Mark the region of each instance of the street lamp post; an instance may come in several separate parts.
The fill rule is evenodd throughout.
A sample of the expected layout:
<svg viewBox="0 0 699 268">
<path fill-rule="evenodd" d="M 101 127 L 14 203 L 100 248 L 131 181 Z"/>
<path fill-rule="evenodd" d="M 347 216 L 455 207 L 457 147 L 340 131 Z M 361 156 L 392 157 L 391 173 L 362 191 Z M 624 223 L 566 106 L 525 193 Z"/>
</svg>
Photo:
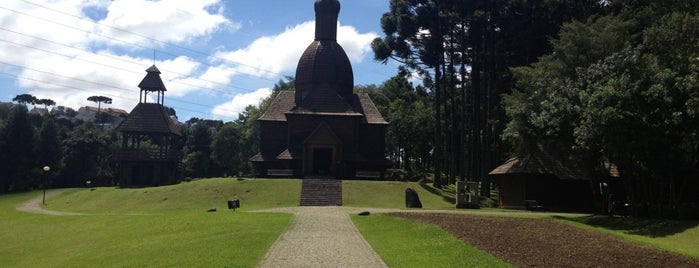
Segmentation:
<svg viewBox="0 0 699 268">
<path fill-rule="evenodd" d="M 46 186 L 48 174 L 49 170 L 50 172 L 50 168 L 49 166 L 45 166 L 43 167 L 44 175 L 44 182 L 42 183 L 43 189 L 43 195 L 42 204 L 46 205 L 45 204 Z"/>
</svg>

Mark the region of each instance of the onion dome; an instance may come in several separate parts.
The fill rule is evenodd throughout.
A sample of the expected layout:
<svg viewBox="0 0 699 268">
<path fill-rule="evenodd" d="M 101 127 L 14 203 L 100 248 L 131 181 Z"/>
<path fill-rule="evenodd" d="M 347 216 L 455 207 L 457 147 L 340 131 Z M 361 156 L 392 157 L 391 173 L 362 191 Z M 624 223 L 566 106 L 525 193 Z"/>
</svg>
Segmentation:
<svg viewBox="0 0 699 268">
<path fill-rule="evenodd" d="M 354 85 L 352 68 L 346 53 L 336 40 L 337 32 L 338 16 L 341 4 L 336 0 L 317 0 L 314 5 L 316 16 L 315 39 L 307 48 L 302 55 L 298 63 L 296 72 L 295 85 L 296 90 L 295 101 L 297 107 L 303 107 L 313 110 L 305 101 L 309 95 L 314 94 L 324 95 L 324 99 L 333 95 L 350 105 L 352 98 Z"/>
</svg>

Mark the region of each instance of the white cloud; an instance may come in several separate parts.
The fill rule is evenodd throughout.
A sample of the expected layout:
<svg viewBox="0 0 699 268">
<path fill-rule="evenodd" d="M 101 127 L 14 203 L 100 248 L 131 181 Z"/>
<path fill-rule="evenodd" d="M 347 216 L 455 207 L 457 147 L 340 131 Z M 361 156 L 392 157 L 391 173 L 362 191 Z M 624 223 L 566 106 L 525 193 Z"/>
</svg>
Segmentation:
<svg viewBox="0 0 699 268">
<path fill-rule="evenodd" d="M 256 76 L 269 77 L 276 77 L 280 73 L 291 70 L 294 70 L 303 51 L 313 40 L 314 32 L 314 21 L 302 23 L 287 29 L 280 34 L 273 36 L 266 36 L 258 38 L 248 46 L 244 48 L 232 51 L 221 51 L 213 55 L 213 61 L 229 67 L 235 74 L 248 74 Z"/>
<path fill-rule="evenodd" d="M 40 98 L 51 98 L 59 105 L 74 108 L 95 104 L 85 100 L 91 95 L 104 95 L 113 99 L 113 104 L 107 106 L 130 111 L 138 102 L 138 84 L 146 74 L 145 69 L 155 63 L 167 88 L 166 105 L 170 103 L 167 98 L 176 98 L 209 106 L 198 99 L 192 101 L 193 96 L 202 96 L 224 102 L 212 110 L 213 114 L 236 117 L 248 105 L 257 105 L 260 99 L 269 95 L 269 89 L 256 89 L 271 86 L 281 75 L 293 74 L 301 54 L 313 40 L 315 27 L 313 20 L 281 29 L 281 33 L 260 37 L 242 48 L 234 47 L 229 50 L 220 49 L 210 58 L 207 63 L 186 49 L 196 43 L 197 48 L 217 46 L 206 42 L 228 38 L 221 35 L 222 31 L 234 32 L 242 26 L 224 17 L 223 0 L 182 1 L 172 0 L 32 0 L 31 2 L 17 1 L 4 1 L 0 10 L 0 71 L 14 80 L 12 97 L 15 92 L 28 93 Z M 340 25 L 338 29 L 338 43 L 345 49 L 351 62 L 355 64 L 362 62 L 371 52 L 370 43 L 376 37 L 376 33 L 359 33 L 354 27 Z M 159 54 L 155 61 L 151 55 L 156 48 Z M 176 45 L 170 47 L 163 42 Z"/>
<path fill-rule="evenodd" d="M 212 60 L 228 66 L 236 74 L 246 74 L 263 77 L 277 77 L 282 73 L 294 71 L 300 57 L 308 46 L 314 39 L 315 21 L 308 21 L 289 28 L 280 34 L 272 36 L 267 36 L 259 38 L 245 48 L 232 51 L 222 51 L 214 55 Z M 374 33 L 358 33 L 354 27 L 338 25 L 338 42 L 344 49 L 352 63 L 360 63 L 371 50 L 370 44 L 373 39 L 378 36 Z M 221 58 L 227 61 L 221 62 Z"/>
<path fill-rule="evenodd" d="M 161 41 L 178 43 L 191 41 L 195 38 L 206 37 L 214 31 L 223 28 L 235 30 L 241 28 L 240 24 L 236 24 L 229 21 L 223 16 L 223 9 L 219 0 L 205 0 L 191 1 L 169 0 L 154 1 L 144 0 L 123 0 L 112 2 L 107 8 L 107 16 L 98 23 L 114 27 L 100 27 L 105 35 L 130 43 L 125 46 L 130 47 L 134 44 L 153 43 L 142 37 L 146 36 Z M 111 43 L 115 40 L 104 40 Z M 121 46 L 125 43 L 116 42 Z M 151 45 L 162 46 L 156 43 Z M 216 13 L 210 13 L 213 9 Z M 137 36 L 131 33 L 138 33 Z"/>
<path fill-rule="evenodd" d="M 244 111 L 246 106 L 253 105 L 258 105 L 262 99 L 267 97 L 272 93 L 271 89 L 267 88 L 261 88 L 253 92 L 243 94 L 239 94 L 234 97 L 229 101 L 225 103 L 218 105 L 213 108 L 211 112 L 214 118 L 221 119 L 225 121 L 230 121 L 233 119 L 237 118 L 238 114 Z"/>
<path fill-rule="evenodd" d="M 361 63 L 368 53 L 373 53 L 371 47 L 371 42 L 379 36 L 372 32 L 363 34 L 356 31 L 355 27 L 349 26 L 339 26 L 338 31 L 337 42 L 343 47 L 349 58 L 352 63 Z"/>
<path fill-rule="evenodd" d="M 221 29 L 236 29 L 240 27 L 224 18 L 221 0 L 185 1 L 164 0 L 160 1 L 132 0 L 78 0 L 48 1 L 34 0 L 30 2 L 15 1 L 3 2 L 4 9 L 0 9 L 0 27 L 2 31 L 0 37 L 0 71 L 16 75 L 16 84 L 27 92 L 41 98 L 51 98 L 59 105 L 75 108 L 92 104 L 86 98 L 93 95 L 102 95 L 113 98 L 113 107 L 131 110 L 138 102 L 138 84 L 145 75 L 145 69 L 154 63 L 152 58 L 139 56 L 165 44 L 155 44 L 143 41 L 145 36 L 165 42 L 178 43 L 207 38 L 214 32 Z M 155 63 L 162 72 L 162 77 L 168 89 L 168 96 L 180 97 L 196 91 L 221 85 L 196 79 L 201 63 L 184 56 L 170 56 Z M 210 78 L 217 81 L 228 82 L 224 79 Z"/>
</svg>

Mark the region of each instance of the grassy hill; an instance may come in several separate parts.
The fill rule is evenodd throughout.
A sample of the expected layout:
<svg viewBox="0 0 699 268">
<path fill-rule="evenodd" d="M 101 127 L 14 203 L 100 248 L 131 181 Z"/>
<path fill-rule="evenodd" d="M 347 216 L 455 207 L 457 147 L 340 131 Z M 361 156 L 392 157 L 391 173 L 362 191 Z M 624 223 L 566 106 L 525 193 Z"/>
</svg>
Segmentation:
<svg viewBox="0 0 699 268">
<path fill-rule="evenodd" d="M 45 207 L 54 210 L 99 214 L 142 213 L 162 213 L 187 210 L 200 211 L 211 208 L 226 209 L 228 199 L 239 199 L 241 203 L 241 211 L 247 211 L 275 207 L 298 206 L 302 181 L 295 179 L 248 179 L 215 178 L 211 179 L 202 179 L 168 186 L 134 189 L 120 189 L 112 187 L 89 189 L 80 189 L 53 199 Z M 431 209 L 453 208 L 453 200 L 449 193 L 414 182 L 357 181 L 343 181 L 343 204 L 347 206 L 360 207 L 405 208 L 405 190 L 409 187 L 417 191 L 424 208 Z"/>
<path fill-rule="evenodd" d="M 120 189 L 112 187 L 73 190 L 48 200 L 45 209 L 86 213 L 78 216 L 51 216 L 20 212 L 15 209 L 16 205 L 39 195 L 40 191 L 0 196 L 0 255 L 0 267 L 137 267 L 147 266 L 170 267 L 254 267 L 262 258 L 267 250 L 288 225 L 293 217 L 289 214 L 247 213 L 252 210 L 298 205 L 302 181 L 294 179 L 247 179 L 216 178 L 198 180 L 169 186 L 135 189 Z M 451 187 L 444 190 L 413 182 L 343 181 L 344 206 L 362 207 L 405 208 L 405 188 L 412 188 L 417 191 L 425 209 L 452 209 L 453 195 Z M 696 239 L 699 229 L 697 222 L 645 221 L 642 226 L 656 225 L 658 229 L 650 234 L 638 233 L 626 225 L 637 222 L 630 219 L 623 219 L 621 223 L 609 221 L 617 218 L 592 218 L 603 220 L 604 224 L 573 219 L 578 224 L 647 245 L 696 257 L 699 246 Z M 421 235 L 425 227 L 388 217 L 361 218 L 358 224 L 369 234 L 386 234 L 386 230 L 403 231 L 377 239 L 387 245 L 415 240 L 418 236 L 421 243 L 444 244 L 449 235 L 431 227 Z M 236 212 L 227 210 L 228 199 L 239 199 L 242 207 Z M 423 255 L 438 259 L 446 253 L 445 248 L 437 252 L 425 250 Z M 473 251 L 457 246 L 453 256 L 465 256 Z M 205 212 L 211 208 L 218 208 L 216 213 Z M 404 258 L 399 249 L 397 260 Z M 664 235 L 663 230 L 672 230 Z"/>
<path fill-rule="evenodd" d="M 405 192 L 407 188 L 412 188 L 417 192 L 424 209 L 445 209 L 454 208 L 454 194 L 448 189 L 444 191 L 439 189 L 435 189 L 428 184 L 422 184 L 415 182 L 383 181 L 361 181 L 349 180 L 343 182 L 343 204 L 347 206 L 360 207 L 399 208 L 405 208 Z"/>
<path fill-rule="evenodd" d="M 42 193 L 36 192 L 0 196 L 0 242 L 0 266 L 7 267 L 223 267 L 252 267 L 260 261 L 267 250 L 288 225 L 293 216 L 285 214 L 231 212 L 225 209 L 227 198 L 251 196 L 262 188 L 277 189 L 298 187 L 298 183 L 290 180 L 271 183 L 262 181 L 249 185 L 243 181 L 215 179 L 164 187 L 137 189 L 98 188 L 93 191 L 89 189 L 79 189 L 48 200 L 45 207 L 49 209 L 88 213 L 80 216 L 54 216 L 25 213 L 15 210 L 16 205 Z M 267 197 L 266 205 L 296 203 L 291 196 L 297 193 L 273 195 L 259 194 L 250 200 Z M 218 207 L 218 213 L 205 212 L 209 207 Z M 231 182 L 239 186 L 228 188 Z"/>
<path fill-rule="evenodd" d="M 162 213 L 184 211 L 203 211 L 210 208 L 227 209 L 227 200 L 239 198 L 242 211 L 274 207 L 297 206 L 301 187 L 301 180 L 287 179 L 249 179 L 215 178 L 213 179 L 202 179 L 169 186 L 131 189 L 107 188 L 83 189 L 52 199 L 47 208 L 55 210 L 102 214 L 107 213 Z"/>
<path fill-rule="evenodd" d="M 245 213 L 251 210 L 298 205 L 302 181 L 294 179 L 247 179 L 215 178 L 198 180 L 169 186 L 134 189 L 120 189 L 112 187 L 85 188 L 73 190 L 48 200 L 44 208 L 52 210 L 86 213 L 78 216 L 54 216 L 24 213 L 16 210 L 14 206 L 42 193 L 36 192 L 0 196 L 0 242 L 0 267 L 128 267 L 147 266 L 170 267 L 254 267 L 274 241 L 288 225 L 293 216 L 286 214 L 258 213 Z M 351 181 L 344 184 L 345 206 L 404 208 L 405 188 L 410 187 L 417 190 L 425 208 L 447 208 L 451 204 L 441 196 L 432 194 L 417 183 L 362 181 Z M 242 207 L 236 212 L 229 211 L 226 204 L 228 199 L 239 199 Z M 218 208 L 216 213 L 206 213 L 209 208 Z"/>
</svg>

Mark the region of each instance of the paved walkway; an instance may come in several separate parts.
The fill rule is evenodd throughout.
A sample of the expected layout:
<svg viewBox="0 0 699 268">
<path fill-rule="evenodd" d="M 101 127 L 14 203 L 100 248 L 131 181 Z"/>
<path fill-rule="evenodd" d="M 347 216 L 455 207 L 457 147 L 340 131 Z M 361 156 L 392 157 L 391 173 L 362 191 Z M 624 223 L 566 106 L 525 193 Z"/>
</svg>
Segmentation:
<svg viewBox="0 0 699 268">
<path fill-rule="evenodd" d="M 16 206 L 16 210 L 30 213 L 41 214 L 62 216 L 71 215 L 85 215 L 81 213 L 67 212 L 48 210 L 41 208 L 41 204 L 43 199 L 43 193 L 36 197 L 19 204 Z M 74 190 L 70 188 L 63 189 L 52 189 L 46 191 L 46 199 L 59 195 L 67 191 Z"/>
<path fill-rule="evenodd" d="M 295 217 L 286 231 L 282 234 L 268 251 L 258 267 L 264 268 L 271 267 L 388 267 L 371 247 L 359 232 L 350 219 L 349 214 L 360 209 L 355 208 L 335 207 L 298 207 L 264 210 L 259 212 L 289 212 L 294 213 Z"/>
</svg>

